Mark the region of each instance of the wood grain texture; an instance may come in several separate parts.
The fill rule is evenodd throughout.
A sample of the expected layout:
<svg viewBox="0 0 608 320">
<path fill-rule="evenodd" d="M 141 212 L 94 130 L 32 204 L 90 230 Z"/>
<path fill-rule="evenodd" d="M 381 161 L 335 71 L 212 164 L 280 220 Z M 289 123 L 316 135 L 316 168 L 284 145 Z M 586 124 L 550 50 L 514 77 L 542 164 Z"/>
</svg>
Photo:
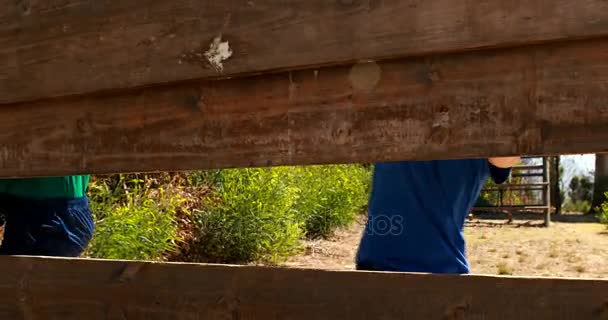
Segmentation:
<svg viewBox="0 0 608 320">
<path fill-rule="evenodd" d="M 447 159 L 494 156 L 600 152 L 608 150 L 608 40 L 597 40 L 503 50 L 476 52 L 311 70 L 218 81 L 206 81 L 137 90 L 123 93 L 68 98 L 2 106 L 0 113 L 0 176 L 58 175 L 76 173 L 97 173 L 306 164 L 409 160 Z"/>
<path fill-rule="evenodd" d="M 608 315 L 608 281 L 596 280 L 584 280 L 464 276 L 418 275 L 394 273 L 352 272 L 186 264 L 160 264 L 137 262 L 49 259 L 22 257 L 1 257 L 0 262 L 0 319 L 62 319 L 146 319 L 247 319 L 251 320 L 290 319 L 530 319 L 558 320 L 563 319 L 606 319 Z"/>
<path fill-rule="evenodd" d="M 135 87 L 192 79 L 211 78 L 306 67 L 316 65 L 333 65 L 368 59 L 388 58 L 580 38 L 608 36 L 608 2 L 601 0 L 291 0 L 171 0 L 0 0 L 0 104 L 75 94 Z M 225 62 L 222 74 L 208 66 L 203 55 L 215 37 L 220 36 L 230 44 L 234 55 Z"/>
</svg>

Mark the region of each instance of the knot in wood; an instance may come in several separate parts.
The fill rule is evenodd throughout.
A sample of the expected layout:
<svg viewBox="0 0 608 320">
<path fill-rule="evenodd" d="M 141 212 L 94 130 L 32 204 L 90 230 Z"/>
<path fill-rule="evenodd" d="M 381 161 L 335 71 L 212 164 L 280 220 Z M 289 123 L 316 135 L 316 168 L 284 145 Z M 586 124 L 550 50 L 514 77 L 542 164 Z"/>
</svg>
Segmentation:
<svg viewBox="0 0 608 320">
<path fill-rule="evenodd" d="M 372 91 L 378 84 L 381 78 L 381 74 L 382 72 L 380 67 L 377 63 L 373 62 L 364 62 L 353 65 L 351 69 L 349 75 L 349 80 L 352 86 L 355 90 L 367 92 Z"/>
</svg>

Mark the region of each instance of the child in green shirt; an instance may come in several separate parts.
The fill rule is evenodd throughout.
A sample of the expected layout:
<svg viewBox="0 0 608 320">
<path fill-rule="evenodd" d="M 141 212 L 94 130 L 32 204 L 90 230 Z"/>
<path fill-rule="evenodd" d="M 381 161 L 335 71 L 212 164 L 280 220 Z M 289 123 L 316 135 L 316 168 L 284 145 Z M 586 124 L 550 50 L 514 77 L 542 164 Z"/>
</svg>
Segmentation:
<svg viewBox="0 0 608 320">
<path fill-rule="evenodd" d="M 4 217 L 5 225 L 4 235 L 0 249 L 0 255 L 28 255 L 77 257 L 85 250 L 93 234 L 94 224 L 86 193 L 90 176 L 73 176 L 21 179 L 0 179 L 0 216 Z"/>
</svg>

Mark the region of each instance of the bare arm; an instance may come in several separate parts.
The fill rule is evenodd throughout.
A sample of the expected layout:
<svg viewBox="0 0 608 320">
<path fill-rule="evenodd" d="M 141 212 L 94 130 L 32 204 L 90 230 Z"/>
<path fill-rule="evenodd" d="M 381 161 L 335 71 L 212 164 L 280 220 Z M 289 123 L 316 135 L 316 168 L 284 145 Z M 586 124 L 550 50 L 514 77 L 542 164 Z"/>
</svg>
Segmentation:
<svg viewBox="0 0 608 320">
<path fill-rule="evenodd" d="M 488 159 L 489 162 L 496 167 L 501 168 L 510 168 L 514 166 L 519 163 L 520 163 L 521 159 L 520 157 L 493 157 Z"/>
</svg>

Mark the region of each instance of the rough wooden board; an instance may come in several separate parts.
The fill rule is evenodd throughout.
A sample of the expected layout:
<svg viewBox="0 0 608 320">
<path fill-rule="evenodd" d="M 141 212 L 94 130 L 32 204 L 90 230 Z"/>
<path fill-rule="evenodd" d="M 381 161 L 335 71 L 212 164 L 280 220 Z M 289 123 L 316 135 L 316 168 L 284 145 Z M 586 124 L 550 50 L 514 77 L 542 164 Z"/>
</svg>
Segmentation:
<svg viewBox="0 0 608 320">
<path fill-rule="evenodd" d="M 339 67 L 219 81 L 201 82 L 139 90 L 125 93 L 7 105 L 0 108 L 0 176 L 21 176 L 166 170 L 299 164 L 444 159 L 524 154 L 529 155 L 608 151 L 608 41 L 586 41 L 574 43 L 482 52 L 471 52 L 440 57 L 398 60 L 376 64 L 359 64 L 352 67 Z"/>
<path fill-rule="evenodd" d="M 138 262 L 50 259 L 27 257 L 1 257 L 0 262 L 0 319 L 92 319 L 251 319 L 524 319 L 608 319 L 608 280 L 586 280 L 432 275 L 387 273 L 299 270 L 292 269 L 185 264 L 158 264 Z"/>
<path fill-rule="evenodd" d="M 180 80 L 243 74 L 280 69 L 289 69 L 321 64 L 325 65 L 371 59 L 442 52 L 580 38 L 608 36 L 608 2 L 601 0 L 291 0 L 173 0 L 118 0 L 0 0 L 0 103 L 34 100 L 40 98 L 170 82 Z M 205 62 L 204 53 L 219 34 L 228 42 L 233 54 L 223 65 L 223 73 L 219 73 Z"/>
</svg>

